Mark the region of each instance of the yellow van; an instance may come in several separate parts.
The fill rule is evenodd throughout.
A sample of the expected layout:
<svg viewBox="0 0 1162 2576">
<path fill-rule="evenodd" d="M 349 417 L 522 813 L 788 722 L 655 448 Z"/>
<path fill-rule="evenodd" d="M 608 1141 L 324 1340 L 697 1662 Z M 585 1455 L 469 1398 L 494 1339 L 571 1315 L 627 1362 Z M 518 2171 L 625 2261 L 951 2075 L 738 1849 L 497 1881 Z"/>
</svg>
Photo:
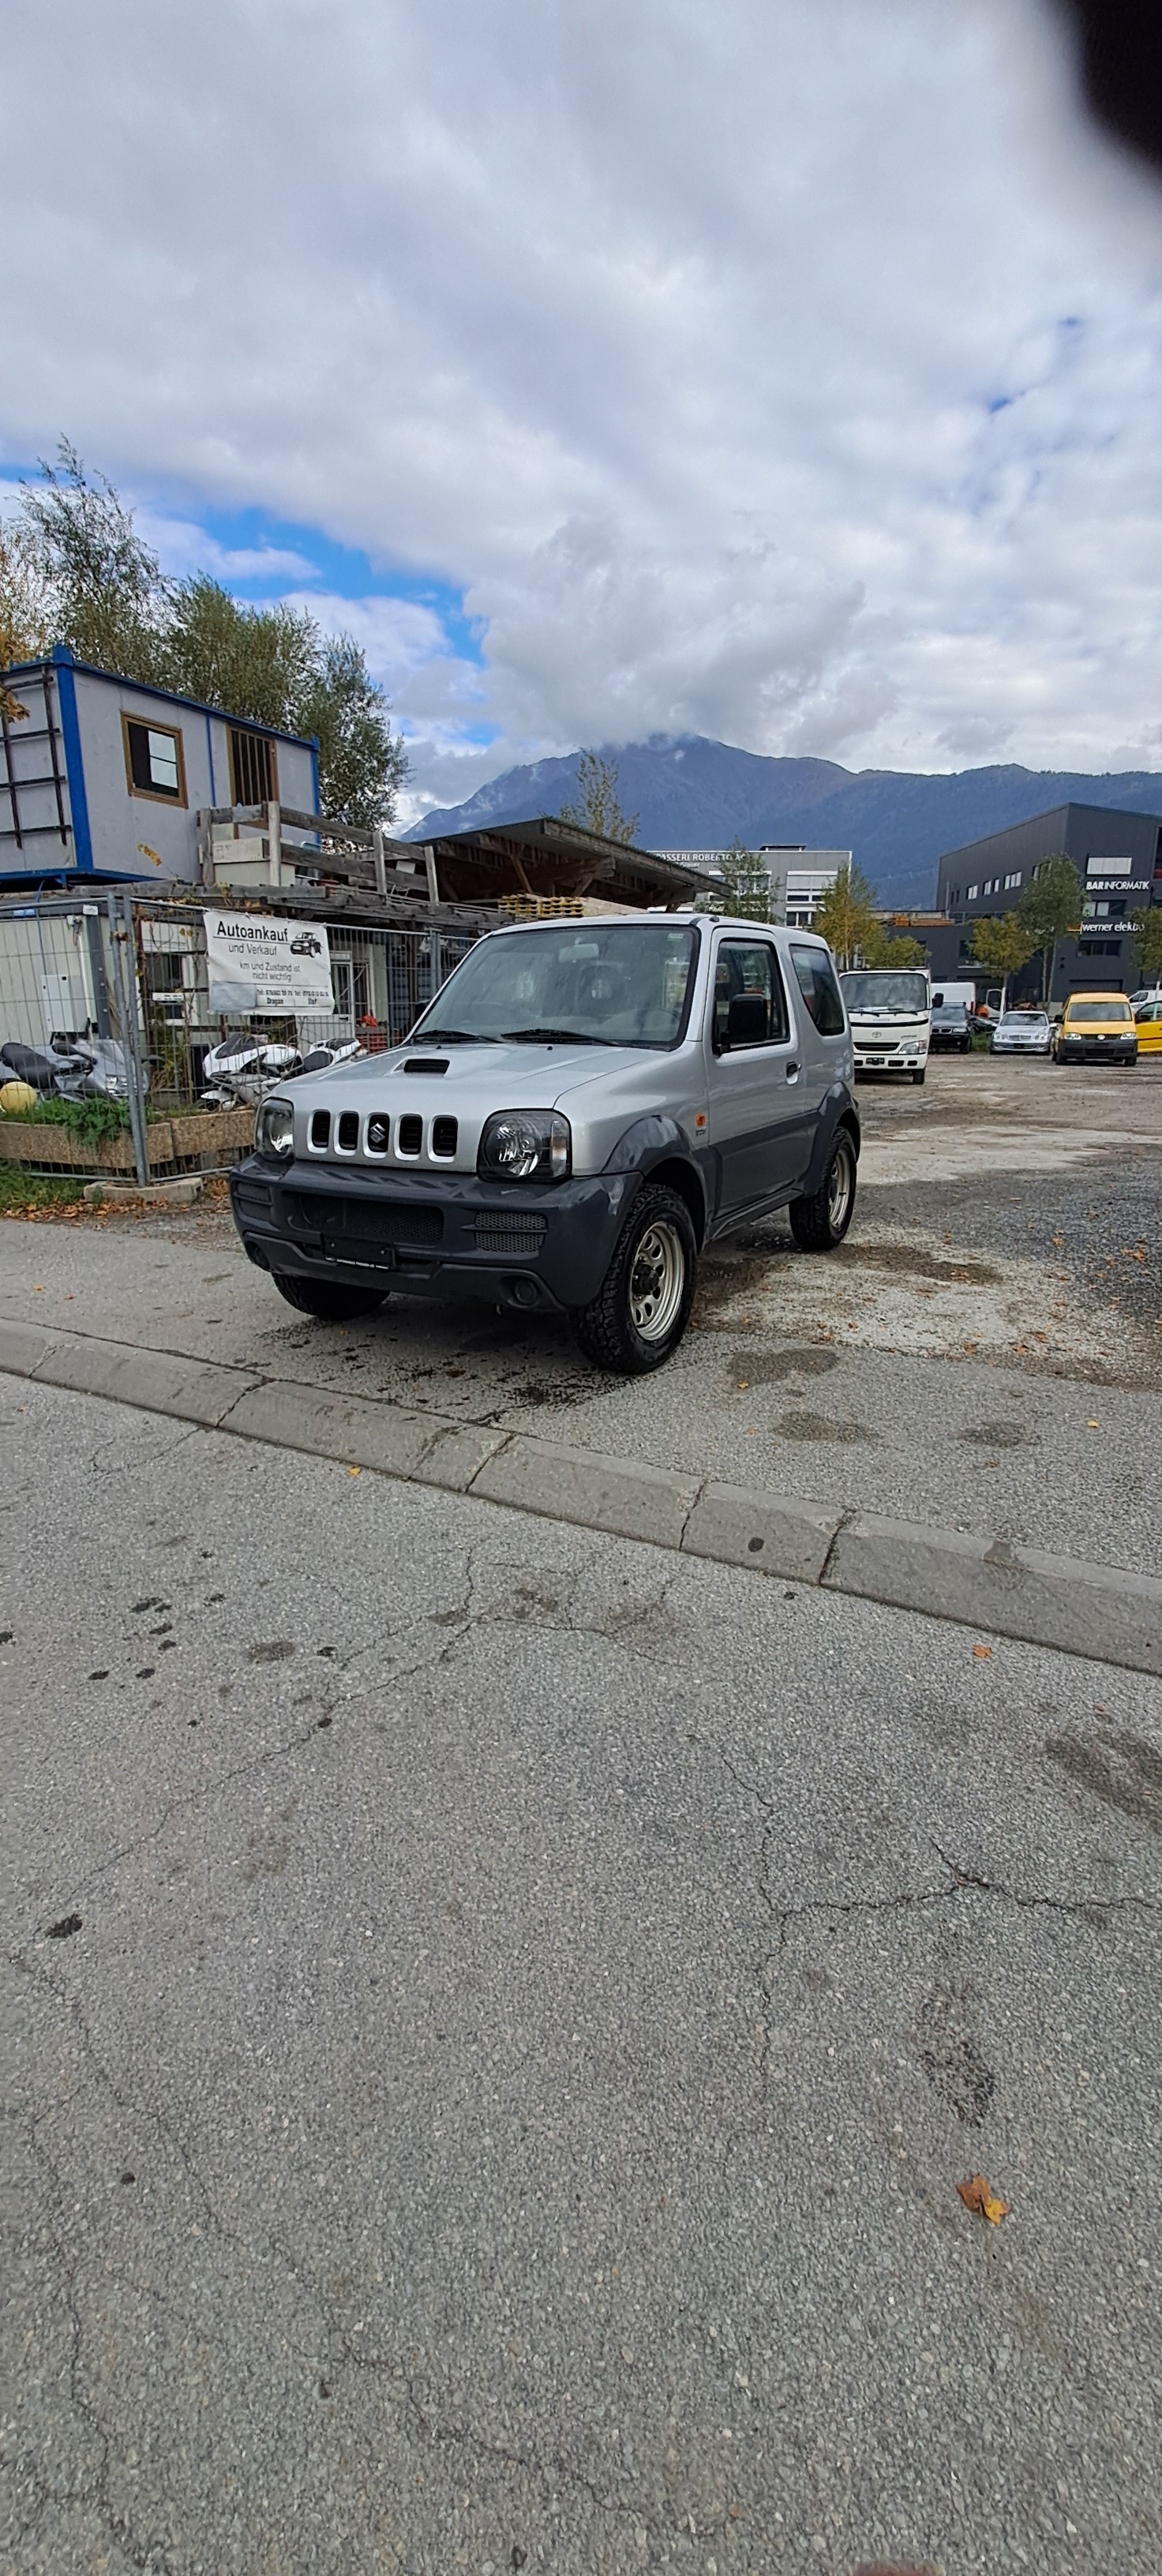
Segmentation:
<svg viewBox="0 0 1162 2576">
<path fill-rule="evenodd" d="M 1139 1053 L 1162 1053 L 1162 999 L 1152 999 L 1139 1007 L 1135 1015 Z"/>
<path fill-rule="evenodd" d="M 1139 1047 L 1132 1006 L 1124 994 L 1087 992 L 1070 995 L 1053 1044 L 1053 1057 L 1057 1063 L 1090 1060 L 1105 1060 L 1125 1064 L 1135 1064 Z"/>
</svg>

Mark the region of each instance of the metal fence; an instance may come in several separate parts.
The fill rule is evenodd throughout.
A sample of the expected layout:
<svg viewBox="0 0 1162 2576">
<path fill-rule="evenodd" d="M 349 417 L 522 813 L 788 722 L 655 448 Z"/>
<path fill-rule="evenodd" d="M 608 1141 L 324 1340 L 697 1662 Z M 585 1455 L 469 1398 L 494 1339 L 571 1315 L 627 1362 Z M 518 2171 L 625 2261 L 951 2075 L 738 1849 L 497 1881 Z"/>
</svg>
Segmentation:
<svg viewBox="0 0 1162 2576">
<path fill-rule="evenodd" d="M 94 1179 L 106 1174 L 143 1184 L 160 1175 L 221 1170 L 250 1147 L 256 1098 L 278 1072 L 285 1080 L 314 1047 L 356 1043 L 372 1054 L 399 1043 L 478 934 L 474 931 L 399 928 L 332 920 L 328 925 L 332 1009 L 304 1014 L 212 1011 L 204 913 L 198 902 L 144 898 L 126 887 L 92 894 L 36 896 L 0 906 L 0 1162 L 34 1173 Z"/>
</svg>

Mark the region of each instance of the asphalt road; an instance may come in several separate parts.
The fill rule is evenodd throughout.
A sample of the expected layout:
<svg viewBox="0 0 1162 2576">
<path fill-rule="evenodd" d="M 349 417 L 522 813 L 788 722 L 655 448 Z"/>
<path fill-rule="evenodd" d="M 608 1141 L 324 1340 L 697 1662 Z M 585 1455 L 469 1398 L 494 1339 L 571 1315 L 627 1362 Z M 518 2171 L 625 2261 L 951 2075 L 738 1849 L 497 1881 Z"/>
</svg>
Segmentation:
<svg viewBox="0 0 1162 2576">
<path fill-rule="evenodd" d="M 1158 2210 L 1162 1733 L 1156 1683 L 923 1620 L 754 1578 L 10 1379 L 0 1383 L 5 1505 L 1 1654 L 8 1807 L 10 2515 L 0 2565 L 19 2576 L 264 2576 L 690 2570 L 853 2569 L 880 2561 L 992 2576 L 1155 2576 L 1162 2561 L 1162 2315 Z M 1011 2207 L 996 2229 L 962 2207 L 955 2185 L 979 2171 Z"/>
</svg>

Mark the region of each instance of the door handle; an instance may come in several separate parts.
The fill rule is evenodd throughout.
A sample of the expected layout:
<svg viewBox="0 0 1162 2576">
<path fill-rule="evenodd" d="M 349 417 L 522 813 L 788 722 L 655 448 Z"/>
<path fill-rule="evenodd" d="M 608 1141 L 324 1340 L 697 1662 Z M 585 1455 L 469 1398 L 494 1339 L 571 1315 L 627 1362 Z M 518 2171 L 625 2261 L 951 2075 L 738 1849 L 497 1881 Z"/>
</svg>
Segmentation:
<svg viewBox="0 0 1162 2576">
<path fill-rule="evenodd" d="M 786 1078 L 789 1083 L 793 1083 L 798 1079 L 800 1068 L 798 1062 L 788 1062 L 786 1068 Z"/>
</svg>

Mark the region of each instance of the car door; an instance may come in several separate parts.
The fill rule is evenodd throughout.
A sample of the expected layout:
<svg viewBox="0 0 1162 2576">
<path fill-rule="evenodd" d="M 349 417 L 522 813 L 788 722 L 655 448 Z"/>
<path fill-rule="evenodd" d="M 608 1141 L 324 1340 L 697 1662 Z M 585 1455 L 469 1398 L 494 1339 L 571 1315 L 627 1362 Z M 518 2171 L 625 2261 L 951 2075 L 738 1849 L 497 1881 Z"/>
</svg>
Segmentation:
<svg viewBox="0 0 1162 2576">
<path fill-rule="evenodd" d="M 810 945 L 792 938 L 789 945 L 791 967 L 798 990 L 803 1062 L 801 1085 L 809 1141 L 837 1078 L 846 1079 L 850 1071 L 850 1041 L 843 1001 L 830 954 L 821 946 Z"/>
<path fill-rule="evenodd" d="M 803 1057 L 775 943 L 769 935 L 731 930 L 717 934 L 707 1038 L 708 1139 L 717 1170 L 717 1215 L 742 1214 L 794 1186 L 805 1168 L 810 1148 L 803 1082 Z"/>
</svg>

